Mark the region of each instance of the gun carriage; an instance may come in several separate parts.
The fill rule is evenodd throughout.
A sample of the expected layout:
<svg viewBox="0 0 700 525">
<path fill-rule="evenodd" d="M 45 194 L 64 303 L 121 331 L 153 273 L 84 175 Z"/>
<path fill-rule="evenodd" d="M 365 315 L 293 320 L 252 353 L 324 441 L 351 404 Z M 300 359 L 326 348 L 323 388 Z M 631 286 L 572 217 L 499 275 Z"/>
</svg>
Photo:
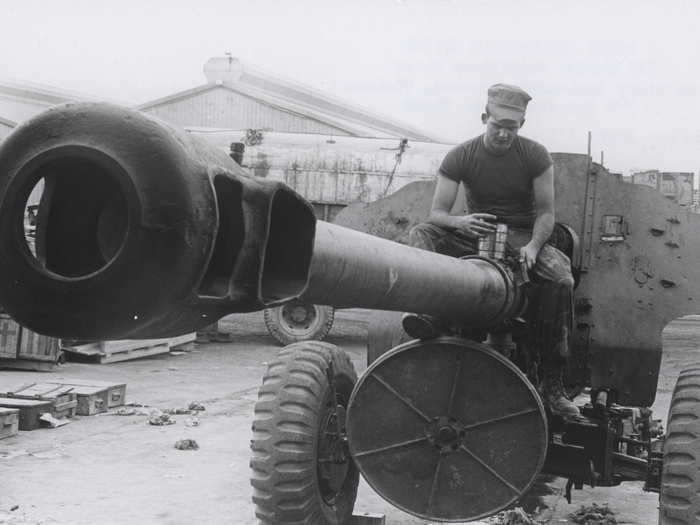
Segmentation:
<svg viewBox="0 0 700 525">
<path fill-rule="evenodd" d="M 581 417 L 566 419 L 547 413 L 522 358 L 519 324 L 528 303 L 527 280 L 516 261 L 499 252 L 460 260 L 424 251 L 316 220 L 311 206 L 282 183 L 252 178 L 220 150 L 139 112 L 102 104 L 77 104 L 55 107 L 19 126 L 0 146 L 0 301 L 14 318 L 37 332 L 70 339 L 171 337 L 198 329 L 227 314 L 257 310 L 298 299 L 332 306 L 427 313 L 452 325 L 448 336 L 404 342 L 390 349 L 387 341 L 401 339 L 395 314 L 377 315 L 370 354 L 372 362 L 359 379 L 348 356 L 339 348 L 320 342 L 296 343 L 284 348 L 266 371 L 255 410 L 251 462 L 256 512 L 262 523 L 345 523 L 352 512 L 360 472 L 382 498 L 411 514 L 438 521 L 465 521 L 491 515 L 519 500 L 541 472 L 567 477 L 571 488 L 587 485 L 612 486 L 630 480 L 644 480 L 646 490 L 660 491 L 660 523 L 698 523 L 700 508 L 700 366 L 683 372 L 677 381 L 665 439 L 647 407 L 654 401 L 661 356 L 661 330 L 671 319 L 698 311 L 698 280 L 691 262 L 699 260 L 698 218 L 648 189 L 628 186 L 583 155 L 557 156 L 557 214 L 565 245 L 577 275 L 575 345 L 568 383 L 591 389 Z M 23 225 L 27 198 L 40 180 L 45 184 L 37 216 L 35 247 L 26 242 Z"/>
</svg>

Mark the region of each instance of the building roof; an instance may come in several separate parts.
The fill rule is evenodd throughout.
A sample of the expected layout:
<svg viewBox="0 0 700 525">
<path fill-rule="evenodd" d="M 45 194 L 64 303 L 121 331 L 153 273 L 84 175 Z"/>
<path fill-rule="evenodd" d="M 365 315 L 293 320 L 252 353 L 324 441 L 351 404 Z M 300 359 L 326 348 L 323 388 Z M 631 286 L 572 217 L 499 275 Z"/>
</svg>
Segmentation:
<svg viewBox="0 0 700 525">
<path fill-rule="evenodd" d="M 23 81 L 8 79 L 0 79 L 0 95 L 15 97 L 25 100 L 30 100 L 43 105 L 53 105 L 67 101 L 100 100 L 103 98 L 87 94 L 58 88 L 51 86 Z"/>
<path fill-rule="evenodd" d="M 12 128 L 16 127 L 17 123 L 11 120 L 7 119 L 4 118 L 0 116 L 0 125 L 3 125 Z"/>
<path fill-rule="evenodd" d="M 145 110 L 187 99 L 210 90 L 222 88 L 250 97 L 277 110 L 309 118 L 343 130 L 354 136 L 377 137 L 399 137 L 425 141 L 446 142 L 442 138 L 399 121 L 349 103 L 305 85 L 275 76 L 258 68 L 245 63 L 234 57 L 214 57 L 205 64 L 204 70 L 208 83 L 139 105 L 138 109 Z"/>
<path fill-rule="evenodd" d="M 0 110 L 4 119 L 14 123 L 23 121 L 33 116 L 44 109 L 54 105 L 68 102 L 87 101 L 107 101 L 105 98 L 46 85 L 11 79 L 0 78 Z"/>
</svg>

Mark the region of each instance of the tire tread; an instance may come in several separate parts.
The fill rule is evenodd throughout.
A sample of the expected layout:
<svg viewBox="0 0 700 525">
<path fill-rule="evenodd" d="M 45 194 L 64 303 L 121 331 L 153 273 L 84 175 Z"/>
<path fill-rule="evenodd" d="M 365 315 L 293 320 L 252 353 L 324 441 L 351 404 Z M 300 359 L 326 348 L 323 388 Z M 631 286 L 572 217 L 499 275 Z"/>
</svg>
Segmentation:
<svg viewBox="0 0 700 525">
<path fill-rule="evenodd" d="M 255 505 L 255 514 L 262 524 L 283 525 L 307 524 L 311 525 L 340 524 L 349 518 L 347 505 L 336 513 L 321 500 L 317 487 L 315 450 L 318 428 L 318 415 L 327 396 L 327 369 L 331 361 L 336 378 L 343 377 L 350 386 L 356 382 L 357 376 L 349 356 L 333 345 L 316 341 L 306 341 L 292 344 L 282 349 L 268 367 L 258 394 L 258 401 L 255 406 L 250 466 L 252 470 L 251 484 L 254 490 L 252 498 Z M 360 476 L 355 471 L 354 490 L 349 507 L 350 514 Z"/>
<path fill-rule="evenodd" d="M 686 525 L 697 524 L 700 513 L 700 378 L 698 366 L 680 372 L 673 394 L 669 410 L 667 436 L 664 445 L 664 456 L 660 496 L 660 509 L 659 524 L 664 525 Z"/>
</svg>

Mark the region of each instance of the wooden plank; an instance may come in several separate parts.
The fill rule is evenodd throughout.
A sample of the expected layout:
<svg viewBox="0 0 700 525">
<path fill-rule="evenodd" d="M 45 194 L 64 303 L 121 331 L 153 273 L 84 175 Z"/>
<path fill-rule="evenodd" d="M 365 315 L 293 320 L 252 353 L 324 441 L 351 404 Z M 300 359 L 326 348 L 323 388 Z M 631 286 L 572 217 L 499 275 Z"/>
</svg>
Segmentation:
<svg viewBox="0 0 700 525">
<path fill-rule="evenodd" d="M 12 359 L 0 358 L 0 369 L 4 368 L 37 371 L 53 371 L 56 367 L 56 363 L 52 362 L 23 359 Z"/>
<path fill-rule="evenodd" d="M 17 409 L 6 408 L 0 407 L 0 440 L 17 434 L 19 429 L 19 410 Z"/>
<path fill-rule="evenodd" d="M 133 340 L 99 341 L 76 345 L 63 347 L 64 351 L 90 357 L 96 357 L 100 363 L 107 363 L 116 362 L 165 353 L 169 352 L 170 348 L 187 344 L 195 340 L 196 334 L 192 333 L 172 338 Z"/>
<path fill-rule="evenodd" d="M 34 430 L 39 427 L 41 423 L 39 417 L 45 413 L 51 413 L 52 405 L 51 401 L 32 400 L 4 397 L 0 397 L 0 407 L 10 408 L 19 410 L 19 430 L 26 431 Z"/>
<path fill-rule="evenodd" d="M 20 330 L 19 324 L 5 314 L 0 314 L 0 358 L 15 359 L 17 358 L 17 350 L 19 342 Z"/>
<path fill-rule="evenodd" d="M 77 403 L 78 405 L 77 394 L 73 391 L 73 387 L 65 385 L 59 385 L 48 383 L 33 383 L 7 393 L 7 397 L 22 399 L 48 401 L 52 402 L 51 415 L 57 418 L 70 418 L 76 415 Z"/>
<path fill-rule="evenodd" d="M 151 346 L 140 348 L 129 348 L 120 350 L 100 357 L 100 363 L 104 364 L 140 358 L 159 354 L 168 353 L 170 349 L 167 342 Z"/>
<path fill-rule="evenodd" d="M 198 335 L 194 332 L 192 333 L 186 334 L 179 336 L 174 337 L 169 340 L 169 344 L 171 349 L 176 349 L 183 346 L 187 345 L 195 341 Z"/>
</svg>

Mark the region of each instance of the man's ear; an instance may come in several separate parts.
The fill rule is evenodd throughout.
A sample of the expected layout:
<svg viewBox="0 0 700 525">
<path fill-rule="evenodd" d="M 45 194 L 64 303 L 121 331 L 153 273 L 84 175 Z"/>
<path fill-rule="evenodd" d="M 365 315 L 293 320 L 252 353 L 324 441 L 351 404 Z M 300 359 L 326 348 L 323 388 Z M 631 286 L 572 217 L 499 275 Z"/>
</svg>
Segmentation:
<svg viewBox="0 0 700 525">
<path fill-rule="evenodd" d="M 525 118 L 522 118 L 520 124 L 520 128 L 522 128 L 525 122 Z"/>
<path fill-rule="evenodd" d="M 486 124 L 488 120 L 489 116 L 485 111 L 483 114 L 482 112 L 481 119 L 483 124 Z"/>
</svg>

